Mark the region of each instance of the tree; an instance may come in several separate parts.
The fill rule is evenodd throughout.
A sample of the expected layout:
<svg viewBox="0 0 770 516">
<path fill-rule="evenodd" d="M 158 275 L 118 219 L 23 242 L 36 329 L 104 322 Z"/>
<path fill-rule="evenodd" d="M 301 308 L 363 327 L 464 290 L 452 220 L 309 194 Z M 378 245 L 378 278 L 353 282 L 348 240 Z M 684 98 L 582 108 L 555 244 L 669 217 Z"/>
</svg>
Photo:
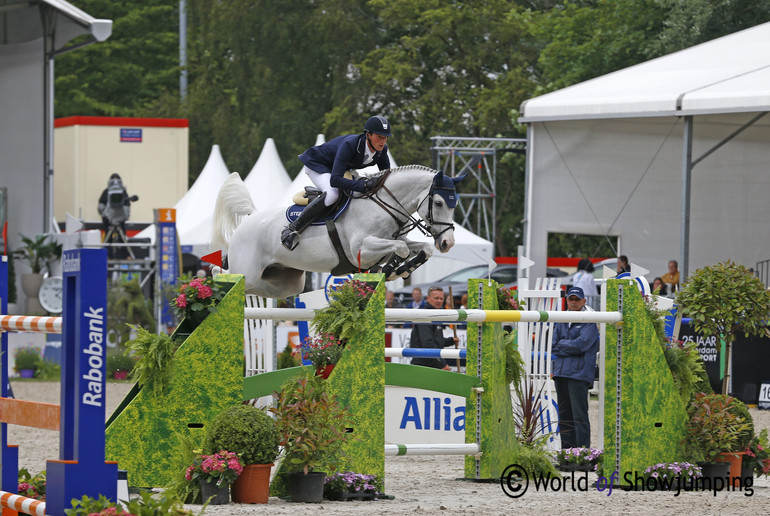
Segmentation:
<svg viewBox="0 0 770 516">
<path fill-rule="evenodd" d="M 55 57 L 55 116 L 59 117 L 80 115 L 123 116 L 136 116 L 166 91 L 178 91 L 178 0 L 135 0 L 131 2 L 104 2 L 100 0 L 72 0 L 74 5 L 95 17 L 113 19 L 113 33 L 106 41 Z"/>
<path fill-rule="evenodd" d="M 756 276 L 744 266 L 728 261 L 698 269 L 683 284 L 676 297 L 676 304 L 681 308 L 683 315 L 691 317 L 695 330 L 705 337 L 717 337 L 718 349 L 722 347 L 719 338 L 723 338 L 726 344 L 726 363 L 728 367 L 722 385 L 722 394 L 726 394 L 730 374 L 729 370 L 731 346 L 739 332 L 758 336 L 765 333 L 765 322 L 770 312 L 770 293 Z"/>
</svg>

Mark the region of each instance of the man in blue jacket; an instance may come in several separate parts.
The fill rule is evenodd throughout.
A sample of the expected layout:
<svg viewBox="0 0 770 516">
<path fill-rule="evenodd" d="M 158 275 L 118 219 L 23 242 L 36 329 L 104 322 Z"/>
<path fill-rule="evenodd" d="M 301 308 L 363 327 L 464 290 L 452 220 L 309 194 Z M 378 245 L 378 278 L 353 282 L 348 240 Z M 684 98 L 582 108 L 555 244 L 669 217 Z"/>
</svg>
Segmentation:
<svg viewBox="0 0 770 516">
<path fill-rule="evenodd" d="M 363 134 L 356 134 L 337 137 L 323 144 L 310 148 L 298 157 L 304 165 L 303 170 L 322 194 L 307 205 L 299 216 L 284 229 L 281 235 L 282 244 L 292 251 L 299 243 L 299 234 L 316 219 L 323 210 L 337 201 L 340 189 L 348 193 L 353 191 L 363 193 L 373 190 L 378 182 L 376 178 L 350 180 L 344 177 L 346 171 L 352 169 L 356 170 L 375 165 L 381 170 L 390 168 L 388 153 L 387 140 L 391 135 L 391 129 L 388 120 L 381 116 L 372 116 L 365 124 Z"/>
<path fill-rule="evenodd" d="M 555 323 L 552 351 L 553 363 L 553 379 L 555 384 L 558 404 L 559 429 L 562 449 L 578 447 L 590 448 L 590 425 L 588 413 L 588 392 L 594 381 L 596 360 L 599 347 L 599 333 L 596 323 Z M 579 287 L 572 287 L 567 293 L 567 307 L 569 311 L 585 311 L 586 299 L 583 289 Z"/>
</svg>

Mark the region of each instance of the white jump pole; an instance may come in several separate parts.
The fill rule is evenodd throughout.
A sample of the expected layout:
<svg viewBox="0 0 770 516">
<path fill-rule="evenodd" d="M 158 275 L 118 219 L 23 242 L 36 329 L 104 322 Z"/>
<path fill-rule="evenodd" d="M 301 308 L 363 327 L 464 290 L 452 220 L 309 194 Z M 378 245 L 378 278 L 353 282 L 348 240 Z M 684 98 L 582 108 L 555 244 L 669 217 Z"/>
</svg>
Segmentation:
<svg viewBox="0 0 770 516">
<path fill-rule="evenodd" d="M 478 445 L 475 443 L 448 444 L 385 444 L 384 448 L 385 456 L 422 455 L 480 455 L 480 450 Z"/>
<path fill-rule="evenodd" d="M 385 309 L 385 321 L 392 322 L 398 321 L 417 322 L 550 322 L 576 323 L 591 322 L 599 324 L 616 324 L 622 322 L 622 315 L 618 312 L 576 311 L 531 311 L 509 310 L 484 310 L 474 309 L 462 310 L 440 309 Z M 296 320 L 309 321 L 314 319 L 316 313 L 316 309 L 266 308 L 249 308 L 244 311 L 245 318 L 250 319 Z"/>
</svg>

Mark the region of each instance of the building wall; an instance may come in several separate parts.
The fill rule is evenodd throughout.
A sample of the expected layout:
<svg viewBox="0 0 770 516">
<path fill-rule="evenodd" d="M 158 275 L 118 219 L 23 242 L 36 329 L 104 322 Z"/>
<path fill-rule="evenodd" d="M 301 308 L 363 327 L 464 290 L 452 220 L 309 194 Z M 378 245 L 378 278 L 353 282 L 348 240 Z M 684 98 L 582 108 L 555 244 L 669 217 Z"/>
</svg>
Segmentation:
<svg viewBox="0 0 770 516">
<path fill-rule="evenodd" d="M 115 172 L 120 175 L 129 195 L 139 195 L 139 200 L 132 204 L 130 222 L 153 222 L 153 209 L 173 206 L 188 191 L 188 158 L 189 132 L 187 119 L 118 118 L 110 117 L 68 117 L 55 120 L 54 141 L 54 214 L 58 222 L 65 221 L 67 212 L 88 221 L 100 220 L 97 208 L 99 196 L 106 187 L 110 175 Z M 121 141 L 121 129 L 141 129 L 141 141 Z"/>
</svg>

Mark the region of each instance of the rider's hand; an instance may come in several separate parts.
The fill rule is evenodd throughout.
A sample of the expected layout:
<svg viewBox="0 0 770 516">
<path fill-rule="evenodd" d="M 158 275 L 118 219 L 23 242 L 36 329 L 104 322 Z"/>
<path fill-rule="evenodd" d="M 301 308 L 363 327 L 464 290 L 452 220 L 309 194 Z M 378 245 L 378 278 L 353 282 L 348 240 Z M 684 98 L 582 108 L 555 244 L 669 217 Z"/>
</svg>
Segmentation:
<svg viewBox="0 0 770 516">
<path fill-rule="evenodd" d="M 367 178 L 365 181 L 364 192 L 366 193 L 374 190 L 377 186 L 379 182 L 379 178 Z"/>
</svg>

